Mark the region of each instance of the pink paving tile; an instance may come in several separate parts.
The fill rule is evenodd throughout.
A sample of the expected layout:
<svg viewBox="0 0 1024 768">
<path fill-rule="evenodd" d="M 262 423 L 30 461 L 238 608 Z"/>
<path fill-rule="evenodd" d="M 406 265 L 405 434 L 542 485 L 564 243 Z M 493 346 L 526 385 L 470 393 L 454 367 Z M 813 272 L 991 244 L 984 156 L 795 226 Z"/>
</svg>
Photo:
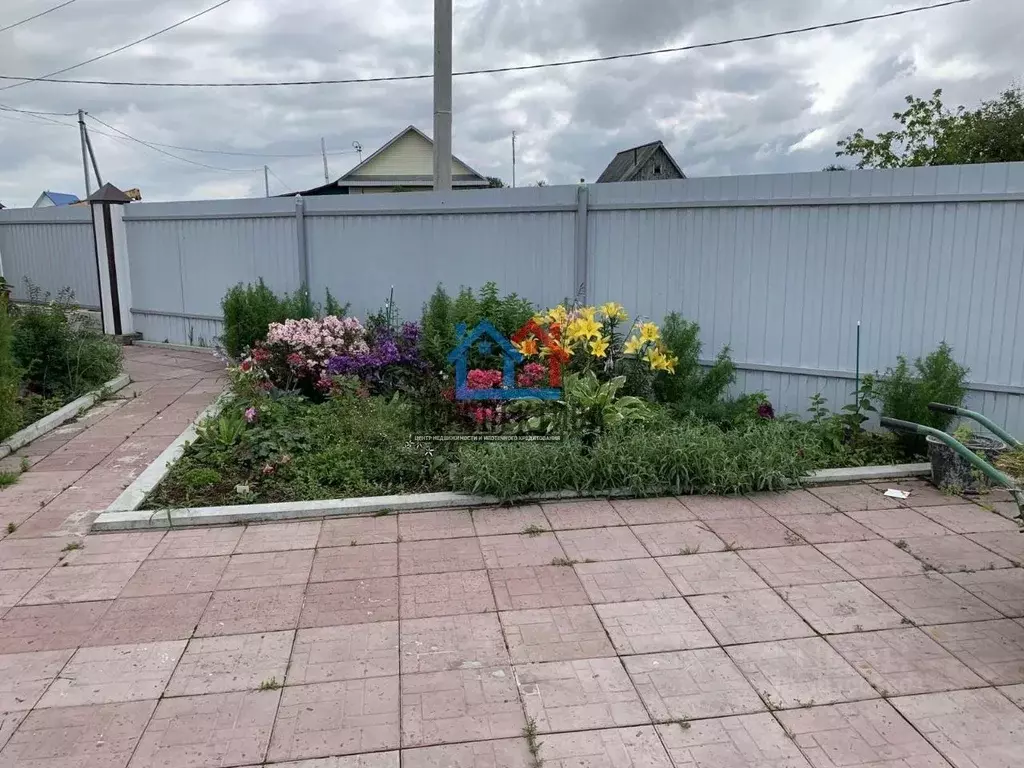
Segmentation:
<svg viewBox="0 0 1024 768">
<path fill-rule="evenodd" d="M 188 638 L 196 627 L 210 599 L 209 593 L 123 598 L 113 602 L 89 633 L 82 644 L 90 646 L 137 644 Z"/>
<path fill-rule="evenodd" d="M 816 514 L 831 513 L 835 511 L 832 507 L 811 493 L 805 490 L 797 490 L 784 492 L 751 494 L 747 497 L 761 509 L 771 515 L 776 517 L 803 514 Z"/>
<path fill-rule="evenodd" d="M 808 768 L 808 764 L 793 741 L 771 715 L 762 713 L 656 726 L 662 740 L 676 768 Z"/>
<path fill-rule="evenodd" d="M 916 537 L 949 535 L 950 531 L 912 509 L 902 508 L 847 512 L 848 516 L 879 535 L 892 540 Z"/>
<path fill-rule="evenodd" d="M 47 572 L 48 568 L 33 568 L 29 569 L 9 570 L 0 570 L 0 616 L 5 609 L 17 604 L 19 600 L 33 588 Z"/>
<path fill-rule="evenodd" d="M 828 638 L 829 643 L 884 696 L 906 695 L 984 686 L 985 682 L 917 627 L 890 630 L 837 635 Z"/>
<path fill-rule="evenodd" d="M 851 576 L 812 546 L 793 546 L 746 550 L 738 555 L 768 584 L 774 587 L 804 584 L 816 584 L 848 580 Z"/>
<path fill-rule="evenodd" d="M 619 560 L 575 565 L 575 570 L 589 598 L 592 603 L 605 603 L 678 597 L 679 593 L 663 570 L 652 557 L 634 560 Z"/>
<path fill-rule="evenodd" d="M 672 764 L 653 726 L 634 727 L 547 735 L 543 740 L 540 752 L 543 765 L 552 768 L 566 768 L 612 766 L 619 768 L 672 768 Z"/>
<path fill-rule="evenodd" d="M 507 666 L 510 660 L 497 615 L 490 613 L 405 620 L 401 620 L 401 671 L 403 675 L 408 674 Z"/>
<path fill-rule="evenodd" d="M 765 516 L 765 512 L 756 504 L 748 498 L 739 496 L 687 496 L 679 499 L 698 519 L 706 521 L 715 520 L 755 518 Z"/>
<path fill-rule="evenodd" d="M 989 533 L 968 534 L 967 538 L 1003 557 L 1018 567 L 1024 566 L 1024 535 L 1016 534 L 1008 535 L 1002 532 Z M 0 549 L 4 544 L 0 543 Z"/>
<path fill-rule="evenodd" d="M 151 558 L 176 558 L 230 555 L 238 544 L 245 530 L 240 527 L 192 529 L 168 532 L 152 553 Z"/>
<path fill-rule="evenodd" d="M 901 505 L 894 499 L 884 496 L 884 492 L 863 484 L 839 486 L 827 486 L 812 488 L 810 492 L 836 509 L 841 512 L 896 509 Z"/>
<path fill-rule="evenodd" d="M 488 574 L 498 610 L 513 610 L 587 604 L 589 600 L 573 568 L 569 566 L 548 566 L 542 566 L 488 570 Z"/>
<path fill-rule="evenodd" d="M 608 501 L 597 500 L 595 501 L 580 501 L 543 504 L 542 508 L 553 530 L 561 530 L 591 528 L 610 526 L 620 526 L 625 523 Z"/>
<path fill-rule="evenodd" d="M 682 595 L 689 595 L 722 592 L 732 592 L 764 588 L 767 584 L 734 552 L 720 552 L 718 553 L 687 555 L 659 558 L 658 563 Z"/>
<path fill-rule="evenodd" d="M 648 556 L 648 552 L 628 528 L 624 527 L 558 531 L 556 535 L 568 559 L 572 561 L 581 562 L 643 558 Z"/>
<path fill-rule="evenodd" d="M 8 741 L 29 713 L 28 711 L 18 711 L 0 712 L 0 751 Z"/>
<path fill-rule="evenodd" d="M 957 768 L 1013 768 L 1020 765 L 1021 749 L 1020 735 L 1024 732 L 1024 713 L 994 689 L 969 690 L 927 694 L 893 699 L 891 703 L 929 742 Z"/>
<path fill-rule="evenodd" d="M 48 651 L 0 655 L 0 719 L 4 718 L 6 713 L 29 710 L 33 707 L 53 680 L 73 655 L 73 650 L 67 649 L 58 651 Z M 0 746 L 3 742 L 5 736 L 0 735 Z"/>
<path fill-rule="evenodd" d="M 640 540 L 652 556 L 658 557 L 678 555 L 688 555 L 721 551 L 725 549 L 725 545 L 707 526 L 705 522 L 693 522 L 671 523 L 635 526 L 630 529 Z"/>
<path fill-rule="evenodd" d="M 899 613 L 916 624 L 936 624 L 986 620 L 1001 618 L 996 611 L 944 576 L 932 572 L 925 575 L 865 580 L 864 584 Z"/>
<path fill-rule="evenodd" d="M 1006 616 L 1013 618 L 1024 617 L 1024 569 L 1015 568 L 1011 569 L 1001 569 L 971 573 L 960 573 L 950 574 L 949 578 Z"/>
<path fill-rule="evenodd" d="M 367 623 L 381 621 L 392 621 L 398 619 L 398 578 L 389 577 L 369 580 L 361 580 L 315 583 L 307 586 L 304 600 L 300 598 L 291 608 L 297 609 L 301 603 L 301 614 L 298 627 L 304 628 Z"/>
<path fill-rule="evenodd" d="M 399 570 L 402 575 L 478 570 L 485 567 L 478 540 L 476 537 L 410 542 L 402 542 L 399 547 Z"/>
<path fill-rule="evenodd" d="M 105 705 L 35 710 L 28 715 L 0 753 L 0 768 L 63 768 L 68 765 L 77 768 L 125 768 L 129 761 L 156 705 L 156 701 L 138 701 Z"/>
<path fill-rule="evenodd" d="M 655 653 L 715 646 L 716 642 L 683 598 L 605 604 L 594 606 L 617 652 L 621 655 Z"/>
<path fill-rule="evenodd" d="M 907 551 L 932 568 L 945 573 L 968 571 L 969 572 L 1012 567 L 1010 562 L 968 539 L 959 535 L 933 536 L 906 539 Z"/>
<path fill-rule="evenodd" d="M 398 544 L 376 544 L 362 546 L 349 546 L 333 548 L 322 548 L 317 550 L 309 580 L 313 582 L 361 579 L 371 579 L 398 576 Z"/>
<path fill-rule="evenodd" d="M 494 507 L 472 510 L 472 518 L 477 536 L 491 536 L 508 534 L 521 533 L 526 529 L 541 529 L 548 530 L 550 526 L 539 505 L 530 504 L 512 507 Z"/>
<path fill-rule="evenodd" d="M 723 650 L 718 648 L 702 649 L 626 657 L 624 661 L 627 670 L 654 721 L 661 722 L 752 713 L 764 710 L 764 704 Z"/>
<path fill-rule="evenodd" d="M 534 765 L 525 738 L 515 738 L 455 744 L 451 744 L 403 750 L 401 756 L 403 768 L 530 768 Z M 393 765 L 381 763 L 380 768 L 398 768 L 397 753 L 393 753 L 397 756 Z M 347 763 L 341 763 L 336 768 L 349 768 Z M 364 768 L 379 768 L 374 765 L 367 764 Z M 322 766 L 319 768 L 332 768 L 329 766 Z M 352 766 L 352 768 L 362 768 L 362 766 Z"/>
<path fill-rule="evenodd" d="M 66 561 L 71 565 L 78 566 L 136 562 L 144 561 L 164 537 L 164 532 L 129 532 L 129 533 L 93 535 L 88 536 L 83 542 L 83 548 L 67 552 Z"/>
<path fill-rule="evenodd" d="M 79 602 L 115 599 L 140 565 L 136 562 L 100 565 L 61 567 L 52 569 L 21 599 L 21 604 L 38 604 L 64 602 Z"/>
<path fill-rule="evenodd" d="M 803 515 L 779 517 L 778 520 L 799 535 L 807 542 L 813 544 L 860 541 L 877 538 L 876 534 L 867 528 L 841 513 Z"/>
<path fill-rule="evenodd" d="M 69 543 L 81 541 L 75 538 L 61 537 L 59 538 L 41 538 L 25 539 L 7 538 L 0 542 L 0 570 L 13 569 L 49 568 L 57 564 L 62 556 L 67 555 L 62 551 Z"/>
<path fill-rule="evenodd" d="M 922 571 L 922 564 L 908 553 L 891 542 L 883 539 L 876 539 L 868 541 L 846 542 L 817 545 L 817 549 L 857 579 L 867 579 L 919 575 Z"/>
<path fill-rule="evenodd" d="M 935 640 L 985 680 L 994 685 L 1024 684 L 1024 626 L 1013 621 L 1004 619 L 992 621 L 926 627 L 925 631 Z"/>
<path fill-rule="evenodd" d="M 406 619 L 489 612 L 496 610 L 495 603 L 486 571 L 480 570 L 401 577 L 400 589 L 400 606 L 401 618 Z"/>
<path fill-rule="evenodd" d="M 1020 684 L 1016 685 L 1002 687 L 998 689 L 1002 693 L 1019 707 L 1024 708 L 1024 684 Z"/>
<path fill-rule="evenodd" d="M 39 702 L 36 708 L 83 706 L 160 698 L 185 648 L 186 641 L 178 640 L 141 645 L 110 646 L 79 649 L 57 677 Z"/>
<path fill-rule="evenodd" d="M 508 738 L 520 735 L 526 724 L 511 667 L 491 667 L 416 674 L 402 676 L 401 707 L 401 740 L 403 748 L 465 741 Z"/>
<path fill-rule="evenodd" d="M 515 533 L 511 534 L 482 537 L 478 539 L 487 569 L 550 565 L 554 561 L 565 559 L 565 554 L 554 533 L 530 534 Z"/>
<path fill-rule="evenodd" d="M 309 578 L 314 554 L 313 550 L 291 550 L 287 551 L 237 555 L 231 557 L 218 585 L 219 590 L 232 590 L 251 589 L 293 585 L 304 585 Z"/>
<path fill-rule="evenodd" d="M 30 472 L 20 476 L 18 482 L 0 491 L 0 514 L 7 514 L 19 510 L 34 510 L 55 498 L 59 493 L 71 485 L 84 473 L 80 470 L 64 471 L 46 471 L 42 469 L 46 460 L 36 465 Z"/>
<path fill-rule="evenodd" d="M 391 543 L 397 542 L 397 531 L 398 519 L 397 515 L 358 517 L 329 519 L 324 521 L 318 543 L 318 547 L 333 547 L 350 546 L 354 541 L 356 545 Z"/>
<path fill-rule="evenodd" d="M 725 649 L 746 678 L 770 707 L 785 709 L 873 698 L 879 696 L 870 685 L 821 638 L 804 638 L 729 647 Z"/>
<path fill-rule="evenodd" d="M 910 492 L 910 498 L 898 500 L 902 506 L 913 508 L 925 508 L 935 506 L 969 505 L 971 502 L 959 496 L 946 493 L 937 488 L 929 480 L 905 478 L 897 481 L 891 481 L 879 483 L 868 483 L 872 488 L 883 493 L 890 488 L 896 488 Z"/>
<path fill-rule="evenodd" d="M 539 733 L 650 724 L 650 719 L 636 690 L 620 661 L 615 658 L 606 658 L 521 665 L 516 665 L 516 674 L 527 716 L 535 721 Z"/>
<path fill-rule="evenodd" d="M 784 599 L 818 632 L 824 634 L 835 634 L 845 632 L 859 632 L 900 627 L 903 618 L 858 582 L 847 581 L 822 584 L 798 585 L 779 589 Z"/>
<path fill-rule="evenodd" d="M 401 513 L 398 517 L 398 529 L 400 540 L 405 542 L 435 539 L 446 539 L 476 536 L 470 511 L 463 509 L 443 509 L 420 512 Z"/>
<path fill-rule="evenodd" d="M 775 592 L 769 589 L 702 595 L 690 597 L 689 601 L 698 615 L 719 643 L 723 645 L 812 636 L 813 631 Z"/>
<path fill-rule="evenodd" d="M 237 590 L 225 590 L 214 593 L 195 631 L 195 636 L 200 637 L 265 632 L 294 629 L 299 616 L 300 608 L 305 609 L 303 602 L 303 587 L 299 585 Z"/>
<path fill-rule="evenodd" d="M 815 768 L 835 768 L 839 766 L 854 766 L 866 768 L 947 768 L 947 764 L 919 733 L 906 723 L 888 703 L 876 700 L 840 704 L 778 713 L 777 717 Z"/>
<path fill-rule="evenodd" d="M 612 506 L 626 524 L 631 525 L 641 525 L 665 523 L 683 522 L 696 520 L 696 516 L 691 512 L 677 499 L 673 497 L 662 498 L 624 499 L 611 501 Z"/>
<path fill-rule="evenodd" d="M 276 690 L 223 693 L 175 698 L 166 698 L 160 701 L 131 761 L 131 768 L 226 766 L 260 763 L 266 755 L 281 692 Z"/>
<path fill-rule="evenodd" d="M 590 606 L 570 606 L 505 612 L 501 613 L 501 624 L 513 663 L 544 662 L 614 656 L 615 651 L 595 610 Z"/>
<path fill-rule="evenodd" d="M 137 570 L 121 592 L 121 597 L 140 597 L 157 595 L 211 592 L 215 589 L 228 562 L 228 556 L 215 557 L 147 560 Z"/>
<path fill-rule="evenodd" d="M 391 621 L 297 630 L 285 684 L 292 685 L 323 682 L 330 682 L 399 675 L 399 622 Z"/>
<path fill-rule="evenodd" d="M 316 547 L 321 532 L 321 521 L 307 521 L 306 522 L 272 523 L 247 526 L 235 550 L 235 554 L 310 549 Z"/>
<path fill-rule="evenodd" d="M 258 689 L 262 683 L 272 680 L 283 683 L 295 632 L 290 631 L 191 639 L 166 689 L 166 696 L 188 696 Z"/>
<path fill-rule="evenodd" d="M 707 521 L 707 525 L 726 545 L 727 549 L 751 549 L 799 545 L 805 543 L 801 537 L 772 518 L 765 517 L 713 520 Z"/>
<path fill-rule="evenodd" d="M 968 504 L 958 504 L 917 508 L 916 511 L 948 529 L 958 534 L 999 532 L 1016 532 L 1018 525 L 1012 521 L 974 505 Z"/>
<path fill-rule="evenodd" d="M 8 610 L 0 621 L 0 654 L 16 653 L 74 648 L 82 644 L 90 632 L 110 606 L 111 602 L 98 602 L 15 607 Z"/>
</svg>

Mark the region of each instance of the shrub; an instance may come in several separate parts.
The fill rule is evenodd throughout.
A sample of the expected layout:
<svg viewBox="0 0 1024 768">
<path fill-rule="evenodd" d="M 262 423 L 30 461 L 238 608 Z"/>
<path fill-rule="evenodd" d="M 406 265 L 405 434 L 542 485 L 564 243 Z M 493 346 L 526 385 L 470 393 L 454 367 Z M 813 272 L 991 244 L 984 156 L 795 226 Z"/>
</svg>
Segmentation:
<svg viewBox="0 0 1024 768">
<path fill-rule="evenodd" d="M 659 372 L 654 381 L 654 393 L 659 401 L 669 403 L 681 411 L 693 411 L 698 413 L 723 400 L 730 385 L 735 381 L 736 371 L 728 346 L 723 348 L 712 365 L 706 369 L 700 364 L 700 356 L 703 347 L 700 338 L 700 326 L 696 323 L 685 320 L 677 313 L 671 313 L 666 317 L 662 327 L 662 336 L 666 349 L 676 359 L 674 376 Z"/>
<path fill-rule="evenodd" d="M 20 308 L 14 324 L 12 349 L 15 361 L 23 372 L 23 383 L 28 392 L 47 398 L 71 399 L 99 386 L 117 375 L 121 367 L 122 349 L 89 324 L 86 317 L 79 312 L 70 289 L 63 289 L 53 301 L 35 286 L 29 286 L 29 297 L 32 303 Z"/>
<path fill-rule="evenodd" d="M 315 391 L 326 392 L 331 388 L 328 365 L 331 360 L 343 357 L 357 357 L 369 354 L 365 330 L 357 318 L 328 316 L 321 319 L 306 318 L 288 319 L 281 323 L 273 323 L 269 326 L 265 341 L 254 349 L 251 360 L 243 361 L 243 366 L 254 363 L 266 371 L 274 385 L 283 389 L 300 388 L 308 395 Z"/>
<path fill-rule="evenodd" d="M 347 311 L 349 305 L 340 305 L 328 289 L 324 310 L 314 303 L 305 287 L 298 289 L 292 293 L 278 296 L 260 278 L 255 285 L 239 283 L 228 290 L 221 302 L 224 319 L 224 329 L 220 340 L 228 355 L 234 359 L 238 359 L 266 338 L 271 323 L 281 323 L 288 319 L 301 319 L 316 318 L 322 315 L 342 317 Z"/>
<path fill-rule="evenodd" d="M 890 368 L 877 380 L 876 391 L 882 405 L 881 411 L 882 415 L 928 426 L 945 431 L 956 417 L 949 414 L 935 412 L 928 409 L 928 402 L 937 402 L 955 406 L 961 406 L 967 393 L 966 380 L 970 370 L 957 364 L 952 355 L 952 349 L 943 341 L 937 349 L 924 358 L 916 358 L 912 370 L 905 356 L 899 356 L 896 368 Z M 920 454 L 925 452 L 925 439 L 916 435 L 901 435 L 901 441 L 911 453 Z"/>
<path fill-rule="evenodd" d="M 22 421 L 22 413 L 18 402 L 19 388 L 19 378 L 12 351 L 13 337 L 12 320 L 8 312 L 8 294 L 0 290 L 0 439 L 5 439 L 20 428 Z"/>
</svg>

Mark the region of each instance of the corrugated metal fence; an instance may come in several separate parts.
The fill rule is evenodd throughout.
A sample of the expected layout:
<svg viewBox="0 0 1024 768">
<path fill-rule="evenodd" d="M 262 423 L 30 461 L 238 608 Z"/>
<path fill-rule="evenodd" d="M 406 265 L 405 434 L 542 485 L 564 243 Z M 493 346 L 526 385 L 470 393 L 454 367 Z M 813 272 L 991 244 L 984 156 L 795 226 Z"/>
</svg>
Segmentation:
<svg viewBox="0 0 1024 768">
<path fill-rule="evenodd" d="M 414 319 L 438 282 L 452 290 L 491 281 L 547 306 L 584 288 L 590 301 L 619 300 L 635 313 L 659 320 L 673 309 L 700 323 L 707 357 L 728 343 L 741 370 L 737 391 L 765 390 L 781 410 L 804 411 L 810 396 L 819 390 L 836 406 L 848 400 L 855 368 L 856 323 L 862 322 L 861 370 L 885 369 L 901 354 L 916 358 L 946 339 L 972 371 L 973 403 L 1018 433 L 1024 428 L 1024 163 L 975 166 L 695 179 L 681 181 L 463 192 L 129 205 L 125 213 L 136 328 L 151 340 L 210 345 L 219 332 L 220 300 L 229 285 L 263 277 L 276 291 L 294 290 L 305 282 L 319 301 L 327 288 L 361 317 L 381 306 L 393 285 L 400 312 Z M 0 251 L 9 282 L 25 276 L 49 289 L 71 283 L 84 304 L 96 301 L 94 253 L 87 211 L 0 211 Z"/>
</svg>

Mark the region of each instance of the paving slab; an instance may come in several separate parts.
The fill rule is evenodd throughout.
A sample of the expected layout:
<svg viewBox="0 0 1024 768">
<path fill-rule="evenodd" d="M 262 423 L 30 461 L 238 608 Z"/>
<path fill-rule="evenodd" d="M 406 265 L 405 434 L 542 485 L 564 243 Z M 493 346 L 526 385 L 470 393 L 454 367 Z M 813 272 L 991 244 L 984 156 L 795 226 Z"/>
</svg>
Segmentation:
<svg viewBox="0 0 1024 768">
<path fill-rule="evenodd" d="M 926 627 L 925 631 L 936 641 L 972 670 L 993 685 L 1024 684 L 1024 625 L 1006 619 L 991 621 Z"/>
<path fill-rule="evenodd" d="M 764 517 L 766 513 L 756 504 L 748 498 L 736 496 L 688 496 L 679 499 L 699 520 L 705 521 Z"/>
<path fill-rule="evenodd" d="M 878 538 L 876 533 L 844 514 L 836 513 L 787 516 L 776 518 L 808 543 L 813 544 L 860 541 Z"/>
<path fill-rule="evenodd" d="M 656 728 L 676 768 L 808 768 L 809 765 L 795 744 L 771 714 L 760 713 L 661 725 Z"/>
<path fill-rule="evenodd" d="M 400 666 L 399 657 L 399 624 L 396 620 L 371 623 L 301 629 L 296 633 L 285 680 L 287 685 L 298 685 L 321 682 L 332 682 L 399 675 Z"/>
<path fill-rule="evenodd" d="M 509 654 L 497 615 L 492 612 L 471 615 L 451 616 L 401 620 L 400 666 L 403 675 L 421 673 L 509 666 Z"/>
<path fill-rule="evenodd" d="M 73 655 L 74 651 L 66 649 L 58 651 L 46 651 L 0 655 L 0 713 L 27 711 L 33 708 L 53 681 Z"/>
<path fill-rule="evenodd" d="M 485 564 L 488 569 L 500 569 L 505 568 L 549 565 L 566 559 L 565 553 L 554 533 L 529 534 L 516 533 L 503 535 L 480 537 L 479 541 Z"/>
<path fill-rule="evenodd" d="M 538 566 L 487 570 L 497 609 L 501 611 L 589 604 L 589 599 L 572 566 Z"/>
<path fill-rule="evenodd" d="M 501 624 L 512 662 L 518 664 L 522 663 L 560 661 L 614 656 L 615 652 L 595 609 L 590 606 L 569 606 L 504 612 L 500 614 Z"/>
<path fill-rule="evenodd" d="M 610 503 L 615 510 L 627 525 L 638 525 L 680 522 L 696 520 L 696 516 L 677 499 L 673 497 L 661 498 L 623 499 L 613 499 Z"/>
<path fill-rule="evenodd" d="M 884 492 L 865 484 L 855 484 L 851 485 L 826 486 L 809 489 L 811 493 L 841 512 L 849 512 L 873 510 L 888 510 L 900 508 L 900 504 L 894 499 L 884 496 Z"/>
<path fill-rule="evenodd" d="M 285 523 L 270 523 L 247 526 L 233 553 L 238 554 L 248 554 L 262 552 L 272 552 L 295 549 L 310 549 L 315 548 L 320 537 L 322 522 L 316 521 Z"/>
<path fill-rule="evenodd" d="M 356 517 L 331 519 L 323 521 L 320 536 L 317 543 L 317 547 L 340 547 L 344 546 L 391 543 L 397 542 L 398 515 L 384 515 L 382 516 Z"/>
<path fill-rule="evenodd" d="M 680 596 L 678 592 L 665 572 L 653 558 L 647 558 L 632 560 L 620 560 L 592 563 L 578 564 L 574 566 L 577 575 L 590 600 L 593 604 L 641 600 L 653 600 Z"/>
<path fill-rule="evenodd" d="M 876 540 L 818 544 L 817 549 L 855 578 L 860 579 L 868 579 L 919 575 L 922 571 L 922 563 L 907 552 L 905 546 L 898 546 L 892 542 L 882 539 Z"/>
<path fill-rule="evenodd" d="M 399 589 L 401 618 L 407 619 L 489 612 L 497 609 L 486 570 L 478 570 L 409 576 L 402 576 Z M 379 594 L 373 598 L 374 602 L 368 608 L 385 607 L 386 597 Z"/>
<path fill-rule="evenodd" d="M 750 549 L 738 554 L 769 586 L 776 587 L 844 581 L 849 580 L 850 575 L 835 563 L 812 546 L 787 546 L 762 549 Z"/>
<path fill-rule="evenodd" d="M 316 552 L 309 578 L 311 582 L 372 579 L 387 577 L 396 577 L 398 573 L 398 545 L 387 543 L 369 545 L 328 548 L 319 548 Z"/>
<path fill-rule="evenodd" d="M 1015 618 L 1024 617 L 1024 569 L 1014 568 L 962 573 L 949 574 L 950 579 L 1007 617 Z"/>
<path fill-rule="evenodd" d="M 485 567 L 479 543 L 476 538 L 455 538 L 451 539 L 401 542 L 399 546 L 399 567 L 401 575 L 479 570 Z"/>
<path fill-rule="evenodd" d="M 928 573 L 924 575 L 864 580 L 863 584 L 908 620 L 919 625 L 978 621 L 1000 618 L 999 613 L 943 575 L 935 573 Z"/>
<path fill-rule="evenodd" d="M 379 578 L 370 580 L 340 581 L 308 584 L 303 599 L 300 587 L 282 589 L 294 589 L 299 591 L 283 595 L 281 601 L 274 601 L 270 609 L 275 612 L 277 626 L 264 627 L 282 629 L 290 622 L 293 614 L 299 618 L 299 626 L 303 628 L 397 620 L 399 613 L 398 578 Z M 254 608 L 242 604 L 234 611 L 239 617 L 252 619 Z"/>
<path fill-rule="evenodd" d="M 768 493 L 748 494 L 748 498 L 761 509 L 774 517 L 779 517 L 806 514 L 820 514 L 831 513 L 835 511 L 833 507 L 810 492 L 805 490 L 797 490 L 778 493 Z"/>
<path fill-rule="evenodd" d="M 900 627 L 903 618 L 858 582 L 845 581 L 821 584 L 801 585 L 782 588 L 778 591 L 786 601 L 816 631 L 823 635 L 847 632 L 858 632 Z"/>
<path fill-rule="evenodd" d="M 812 636 L 814 631 L 780 596 L 770 589 L 691 596 L 689 600 L 692 607 L 720 644 L 725 645 Z"/>
<path fill-rule="evenodd" d="M 798 545 L 805 543 L 801 536 L 772 518 L 758 518 L 710 520 L 705 523 L 726 545 L 729 550 L 755 549 Z"/>
<path fill-rule="evenodd" d="M 450 744 L 401 750 L 401 759 L 403 768 L 534 768 L 526 740 L 522 737 L 455 744 Z M 365 763 L 345 763 L 342 757 L 337 765 L 308 766 L 308 768 L 398 768 L 398 753 L 378 753 L 387 756 L 383 758 L 372 755 L 361 756 Z M 392 755 L 394 762 L 383 762 Z M 297 763 L 293 768 L 302 768 Z"/>
<path fill-rule="evenodd" d="M 237 691 L 255 690 L 264 684 L 272 682 L 283 684 L 295 633 L 290 630 L 286 631 L 199 638 L 190 640 L 166 688 L 166 696 L 190 696 Z"/>
<path fill-rule="evenodd" d="M 657 557 L 694 554 L 724 551 L 725 543 L 711 531 L 705 522 L 695 521 L 632 526 L 631 529 L 652 556 Z"/>
<path fill-rule="evenodd" d="M 540 752 L 543 765 L 555 768 L 566 768 L 612 766 L 627 768 L 674 768 L 653 726 L 634 727 L 569 733 L 551 734 L 544 738 Z"/>
<path fill-rule="evenodd" d="M 442 509 L 407 514 L 403 513 L 398 516 L 398 531 L 401 542 L 435 539 L 447 539 L 475 536 L 476 532 L 470 510 Z"/>
<path fill-rule="evenodd" d="M 980 571 L 1013 567 L 1010 562 L 978 544 L 960 535 L 932 536 L 910 538 L 906 538 L 907 551 L 929 567 L 944 573 L 967 572 Z"/>
<path fill-rule="evenodd" d="M 473 510 L 471 514 L 476 534 L 482 537 L 509 534 L 517 534 L 529 530 L 550 530 L 550 525 L 540 506 L 531 504 L 514 507 L 492 507 Z"/>
<path fill-rule="evenodd" d="M 214 592 L 229 561 L 229 556 L 176 559 L 149 559 L 142 563 L 129 580 L 120 594 L 121 597 L 140 597 Z"/>
<path fill-rule="evenodd" d="M 1016 523 L 997 514 L 971 504 L 956 504 L 915 508 L 916 511 L 953 532 L 960 534 L 998 532 L 1015 532 L 1019 529 Z"/>
<path fill-rule="evenodd" d="M 94 628 L 111 606 L 109 601 L 103 602 L 20 606 L 9 609 L 0 620 L 0 654 L 69 649 L 77 648 L 85 642 Z"/>
<path fill-rule="evenodd" d="M 648 552 L 628 527 L 615 527 L 557 531 L 556 535 L 568 559 L 574 562 L 586 562 L 643 558 L 648 556 Z"/>
<path fill-rule="evenodd" d="M 623 520 L 608 501 L 597 500 L 542 504 L 542 508 L 551 528 L 555 530 L 564 530 L 582 528 L 594 528 L 625 525 Z"/>
<path fill-rule="evenodd" d="M 682 595 L 691 595 L 740 591 L 766 588 L 766 584 L 757 574 L 737 553 L 727 552 L 687 555 L 658 558 L 658 563 Z"/>
<path fill-rule="evenodd" d="M 605 604 L 594 606 L 609 637 L 619 655 L 645 654 L 716 646 L 717 643 L 684 598 Z"/>
</svg>

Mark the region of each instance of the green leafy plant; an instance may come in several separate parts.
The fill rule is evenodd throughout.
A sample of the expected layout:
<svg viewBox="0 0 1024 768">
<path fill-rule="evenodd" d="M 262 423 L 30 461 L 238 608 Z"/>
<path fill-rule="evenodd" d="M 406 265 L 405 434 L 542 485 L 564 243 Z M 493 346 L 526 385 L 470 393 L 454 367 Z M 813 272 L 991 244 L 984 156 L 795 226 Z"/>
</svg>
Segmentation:
<svg viewBox="0 0 1024 768">
<path fill-rule="evenodd" d="M 347 312 L 349 304 L 341 305 L 330 292 L 326 290 L 326 301 L 323 309 L 313 302 L 309 292 L 304 286 L 292 292 L 279 296 L 259 278 L 255 284 L 237 284 L 228 290 L 221 302 L 224 319 L 224 328 L 220 339 L 226 353 L 234 359 L 239 359 L 258 342 L 265 340 L 269 325 L 291 319 L 314 318 L 323 314 L 341 317 Z"/>
<path fill-rule="evenodd" d="M 677 313 L 671 313 L 665 319 L 661 329 L 662 338 L 666 347 L 676 358 L 675 373 L 660 372 L 656 374 L 653 385 L 655 395 L 659 401 L 669 403 L 681 411 L 692 411 L 699 414 L 713 404 L 722 400 L 730 385 L 735 381 L 736 371 L 728 345 L 722 349 L 711 366 L 705 369 L 699 361 L 703 347 L 700 338 L 700 326 L 696 323 L 685 320 Z"/>
<path fill-rule="evenodd" d="M 19 373 L 12 354 L 13 336 L 12 320 L 9 313 L 7 292 L 0 291 L 0 439 L 5 439 L 18 430 L 22 423 L 22 409 L 18 399 L 19 391 Z"/>
</svg>

